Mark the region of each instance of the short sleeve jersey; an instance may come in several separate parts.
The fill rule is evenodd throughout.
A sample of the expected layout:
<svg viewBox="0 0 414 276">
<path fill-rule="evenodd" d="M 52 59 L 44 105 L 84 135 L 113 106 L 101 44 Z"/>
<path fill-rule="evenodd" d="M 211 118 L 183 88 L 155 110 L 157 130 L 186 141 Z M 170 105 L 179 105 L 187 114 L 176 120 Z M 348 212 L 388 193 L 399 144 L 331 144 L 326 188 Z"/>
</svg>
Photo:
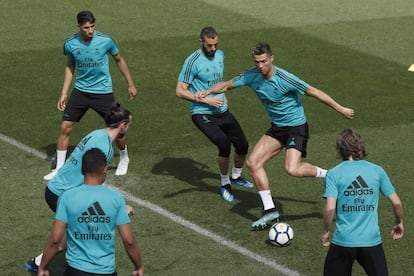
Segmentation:
<svg viewBox="0 0 414 276">
<path fill-rule="evenodd" d="M 335 167 L 329 170 L 326 178 L 325 191 L 323 196 L 326 198 L 334 198 L 337 200 L 336 213 L 336 228 L 331 242 L 339 246 L 350 247 L 369 247 L 377 245 L 382 242 L 378 222 L 378 211 L 379 193 L 387 197 L 395 191 L 393 186 L 387 174 L 381 166 L 369 162 L 365 160 L 349 160 L 341 163 Z"/>
<path fill-rule="evenodd" d="M 91 40 L 87 43 L 81 39 L 79 33 L 74 34 L 64 42 L 64 54 L 69 59 L 73 60 L 76 67 L 76 78 L 74 86 L 77 89 L 82 92 L 101 94 L 113 93 L 112 82 L 109 66 L 109 59 L 108 54 L 113 56 L 119 53 L 119 50 L 116 44 L 112 38 L 96 30 Z"/>
<path fill-rule="evenodd" d="M 111 138 L 105 129 L 102 129 L 93 131 L 84 137 L 69 156 L 62 167 L 58 171 L 56 175 L 48 183 L 48 187 L 55 195 L 60 196 L 64 191 L 82 185 L 84 177 L 81 172 L 82 162 L 82 158 L 85 152 L 92 148 L 99 148 L 106 156 L 108 166 L 113 159 L 114 151 Z"/>
<path fill-rule="evenodd" d="M 107 187 L 101 185 L 95 186 L 83 185 L 81 186 L 64 192 L 59 199 L 57 211 L 55 215 L 55 219 L 67 223 L 67 244 L 66 259 L 69 265 L 74 268 L 85 272 L 101 274 L 109 274 L 115 272 L 115 231 L 117 226 L 130 223 L 130 219 L 127 213 L 125 201 L 120 193 Z"/>
<path fill-rule="evenodd" d="M 210 58 L 206 57 L 200 50 L 197 50 L 189 56 L 185 61 L 179 75 L 178 80 L 183 82 L 189 84 L 189 90 L 193 93 L 206 90 L 223 80 L 224 68 L 224 52 L 220 50 L 216 50 L 214 57 Z M 218 94 L 214 95 L 210 95 L 207 97 L 221 97 L 225 103 L 220 108 L 216 108 L 206 104 L 194 102 L 191 103 L 190 108 L 191 114 L 217 114 L 224 113 L 228 108 L 227 100 L 225 94 Z"/>
<path fill-rule="evenodd" d="M 256 92 L 256 94 L 264 106 L 272 123 L 279 127 L 292 126 L 297 126 L 306 123 L 306 118 L 302 104 L 299 98 L 299 95 L 304 95 L 309 85 L 294 75 L 274 65 L 274 74 L 269 80 L 265 80 L 257 68 L 251 68 L 233 79 L 233 86 L 236 87 L 247 86 Z"/>
</svg>

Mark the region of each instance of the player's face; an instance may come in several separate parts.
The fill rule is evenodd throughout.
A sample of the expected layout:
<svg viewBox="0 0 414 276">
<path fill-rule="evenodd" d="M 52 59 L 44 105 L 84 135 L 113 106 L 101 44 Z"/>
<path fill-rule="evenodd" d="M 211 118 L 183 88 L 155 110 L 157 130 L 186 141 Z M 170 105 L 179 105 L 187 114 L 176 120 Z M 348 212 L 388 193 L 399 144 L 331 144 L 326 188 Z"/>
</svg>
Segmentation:
<svg viewBox="0 0 414 276">
<path fill-rule="evenodd" d="M 202 50 L 205 55 L 205 56 L 210 57 L 208 58 L 214 57 L 219 41 L 218 36 L 217 36 L 213 38 L 204 37 L 204 38 L 201 42 Z"/>
<path fill-rule="evenodd" d="M 91 40 L 93 36 L 95 28 L 95 23 L 87 22 L 82 25 L 78 25 L 78 26 L 80 33 L 81 38 L 86 41 L 89 40 Z"/>
<path fill-rule="evenodd" d="M 261 72 L 262 76 L 266 79 L 268 79 L 272 76 L 273 72 L 273 55 L 269 56 L 268 54 L 264 53 L 265 54 L 258 55 L 254 55 L 253 58 L 257 69 Z"/>
</svg>

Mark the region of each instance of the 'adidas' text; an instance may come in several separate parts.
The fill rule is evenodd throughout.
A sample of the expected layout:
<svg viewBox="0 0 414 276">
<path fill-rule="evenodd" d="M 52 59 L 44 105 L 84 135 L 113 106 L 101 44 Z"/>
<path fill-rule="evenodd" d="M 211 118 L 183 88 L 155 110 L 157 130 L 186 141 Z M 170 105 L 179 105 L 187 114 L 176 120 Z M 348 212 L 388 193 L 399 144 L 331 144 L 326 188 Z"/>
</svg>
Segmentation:
<svg viewBox="0 0 414 276">
<path fill-rule="evenodd" d="M 344 192 L 344 196 L 353 196 L 368 195 L 372 195 L 373 193 L 373 189 L 369 187 L 367 183 L 365 181 L 361 176 L 356 177 L 356 180 L 352 181 L 352 184 L 348 186 L 346 190 Z"/>
<path fill-rule="evenodd" d="M 76 220 L 80 223 L 92 223 L 90 222 L 97 223 L 109 223 L 111 222 L 111 218 L 108 216 L 81 216 Z"/>
<path fill-rule="evenodd" d="M 351 196 L 368 195 L 372 195 L 373 193 L 373 189 L 371 188 L 366 189 L 366 188 L 364 189 L 356 189 L 348 190 L 344 191 L 344 195 L 347 196 Z"/>
</svg>

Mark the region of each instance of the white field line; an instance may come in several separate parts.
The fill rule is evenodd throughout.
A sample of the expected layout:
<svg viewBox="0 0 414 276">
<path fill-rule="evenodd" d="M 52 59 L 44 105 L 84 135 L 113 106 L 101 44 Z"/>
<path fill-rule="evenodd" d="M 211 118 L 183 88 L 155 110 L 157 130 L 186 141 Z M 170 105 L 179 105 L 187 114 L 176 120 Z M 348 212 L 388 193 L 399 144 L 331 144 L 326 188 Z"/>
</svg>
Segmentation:
<svg viewBox="0 0 414 276">
<path fill-rule="evenodd" d="M 291 276 L 301 275 L 296 271 L 292 270 L 268 258 L 261 256 L 258 254 L 231 241 L 227 240 L 222 237 L 191 222 L 162 208 L 161 207 L 146 200 L 141 199 L 130 194 L 118 188 L 111 185 L 107 185 L 120 192 L 124 195 L 126 199 L 159 214 L 164 217 L 193 231 L 237 252 L 238 253 L 265 265 L 275 270 L 280 273 Z M 0 133 L 0 139 L 7 143 L 12 145 L 23 151 L 30 153 L 46 161 L 47 155 L 28 146 L 14 139 Z"/>
</svg>

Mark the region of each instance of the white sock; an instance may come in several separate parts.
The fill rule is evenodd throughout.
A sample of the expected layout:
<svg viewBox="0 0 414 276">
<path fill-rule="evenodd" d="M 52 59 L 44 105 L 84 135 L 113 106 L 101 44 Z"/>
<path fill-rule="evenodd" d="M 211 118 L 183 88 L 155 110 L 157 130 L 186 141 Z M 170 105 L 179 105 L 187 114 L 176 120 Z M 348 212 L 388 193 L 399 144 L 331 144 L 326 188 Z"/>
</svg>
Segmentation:
<svg viewBox="0 0 414 276">
<path fill-rule="evenodd" d="M 228 185 L 226 184 L 231 184 L 230 179 L 228 174 L 226 175 L 224 175 L 220 174 L 221 178 L 221 186 Z"/>
<path fill-rule="evenodd" d="M 271 191 L 269 190 L 262 190 L 264 191 L 259 191 L 259 194 L 261 198 L 263 204 L 263 208 L 264 210 L 268 210 L 276 207 L 274 203 L 271 195 Z"/>
<path fill-rule="evenodd" d="M 35 263 L 37 266 L 41 266 L 40 265 L 42 259 L 43 253 L 42 253 L 36 257 L 35 259 Z"/>
<path fill-rule="evenodd" d="M 56 168 L 57 170 L 60 169 L 63 165 L 66 159 L 67 150 L 56 150 L 57 157 L 56 164 Z"/>
<path fill-rule="evenodd" d="M 125 144 L 125 148 L 123 150 L 119 150 L 120 155 L 120 159 L 129 159 L 128 154 L 127 144 L 126 146 Z"/>
<path fill-rule="evenodd" d="M 316 177 L 319 178 L 325 178 L 327 173 L 327 170 L 325 169 L 319 168 L 321 167 L 316 167 L 317 171 Z"/>
<path fill-rule="evenodd" d="M 232 176 L 231 174 L 232 179 L 236 179 L 241 176 L 242 170 L 242 168 L 239 168 L 233 167 L 232 172 Z"/>
</svg>

